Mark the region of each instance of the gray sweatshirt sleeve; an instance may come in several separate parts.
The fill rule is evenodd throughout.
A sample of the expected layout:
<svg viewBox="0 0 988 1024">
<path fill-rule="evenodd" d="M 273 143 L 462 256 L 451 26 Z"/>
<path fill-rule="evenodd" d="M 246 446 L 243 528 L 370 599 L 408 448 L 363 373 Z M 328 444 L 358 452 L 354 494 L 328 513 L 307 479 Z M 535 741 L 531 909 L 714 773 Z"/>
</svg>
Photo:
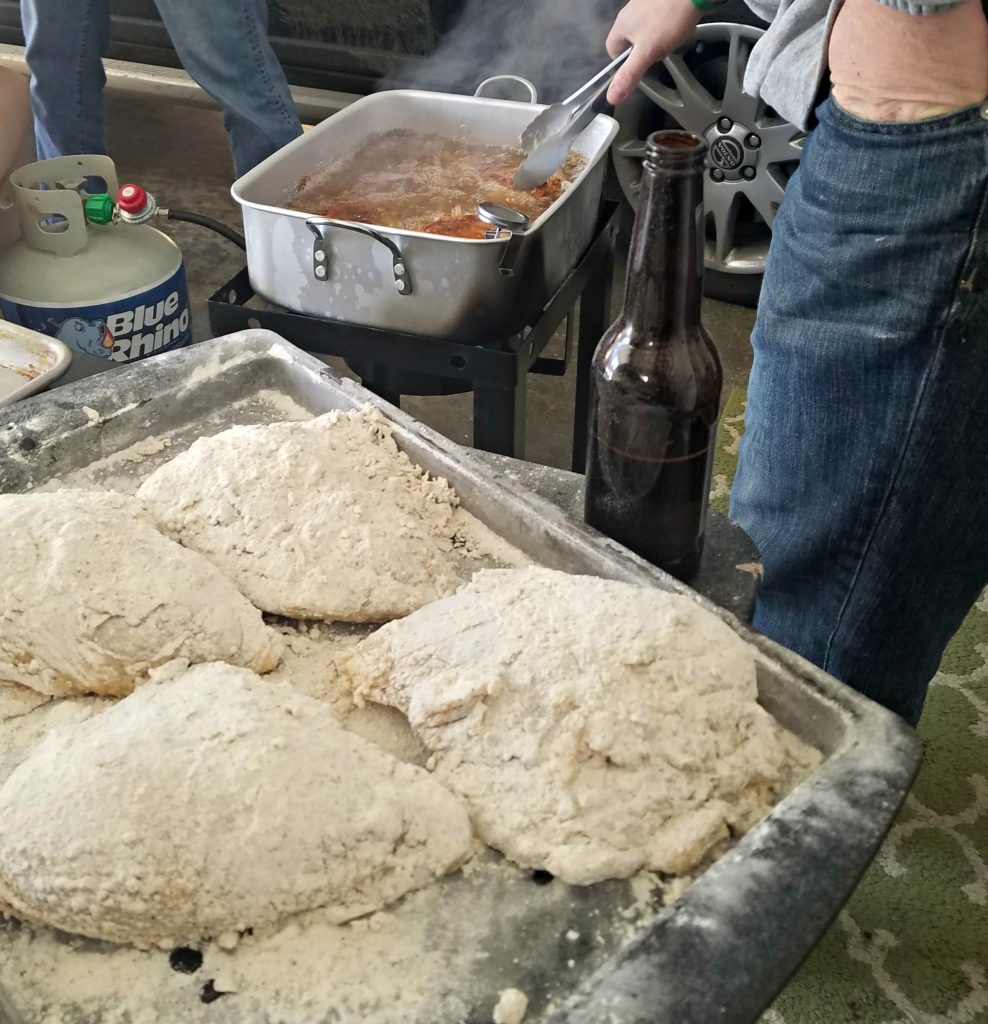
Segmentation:
<svg viewBox="0 0 988 1024">
<path fill-rule="evenodd" d="M 922 0 L 922 2 L 913 2 L 913 0 L 877 0 L 882 4 L 891 8 L 914 15 L 927 16 L 943 12 L 959 5 L 963 0 Z"/>
</svg>

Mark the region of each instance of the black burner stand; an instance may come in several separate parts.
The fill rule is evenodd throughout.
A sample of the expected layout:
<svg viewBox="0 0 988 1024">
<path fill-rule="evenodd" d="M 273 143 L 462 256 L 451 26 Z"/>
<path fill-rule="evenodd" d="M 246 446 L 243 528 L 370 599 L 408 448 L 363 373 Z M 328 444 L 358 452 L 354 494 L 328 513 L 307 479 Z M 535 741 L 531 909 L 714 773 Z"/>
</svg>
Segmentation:
<svg viewBox="0 0 988 1024">
<path fill-rule="evenodd" d="M 580 473 L 585 464 L 589 371 L 594 348 L 609 323 L 618 203 L 603 203 L 593 241 L 570 275 L 533 323 L 509 338 L 481 339 L 474 345 L 332 321 L 270 307 L 256 308 L 247 305 L 255 296 L 245 268 L 208 299 L 209 322 L 214 337 L 249 328 L 268 328 L 302 349 L 316 354 L 340 357 L 362 368 L 364 386 L 398 406 L 402 394 L 425 393 L 413 388 L 400 389 L 403 374 L 410 380 L 428 378 L 453 385 L 452 390 L 473 390 L 473 447 L 518 458 L 524 457 L 528 373 L 562 376 L 566 370 L 574 333 L 576 337 L 576 385 L 572 465 Z M 566 348 L 563 358 L 543 358 L 542 353 L 562 322 L 566 321 Z M 573 330 L 574 314 L 578 311 L 578 329 Z"/>
</svg>

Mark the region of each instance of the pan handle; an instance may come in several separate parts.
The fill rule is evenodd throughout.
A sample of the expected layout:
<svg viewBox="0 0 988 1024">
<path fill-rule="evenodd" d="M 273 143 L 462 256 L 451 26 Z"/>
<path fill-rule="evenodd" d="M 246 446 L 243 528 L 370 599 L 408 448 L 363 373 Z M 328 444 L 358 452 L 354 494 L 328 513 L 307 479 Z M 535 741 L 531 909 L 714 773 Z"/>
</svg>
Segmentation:
<svg viewBox="0 0 988 1024">
<path fill-rule="evenodd" d="M 367 236 L 386 247 L 391 252 L 395 287 L 399 294 L 404 296 L 411 295 L 413 291 L 411 277 L 401 251 L 393 240 L 365 224 L 327 218 L 310 218 L 306 220 L 306 227 L 316 236 L 313 248 L 313 273 L 318 281 L 327 281 L 329 276 L 329 255 L 326 228 L 336 228 L 356 232 Z"/>
<path fill-rule="evenodd" d="M 499 266 L 499 272 L 504 276 L 513 276 L 517 262 L 525 241 L 524 233 L 530 223 L 530 218 L 516 210 L 491 203 L 479 203 L 476 209 L 477 215 L 480 220 L 492 225 L 492 229 L 488 234 L 489 238 L 508 235 L 507 243 L 504 248 Z"/>
<path fill-rule="evenodd" d="M 537 90 L 533 83 L 522 76 L 511 74 L 503 74 L 490 77 L 481 82 L 475 89 L 474 97 L 483 98 L 487 90 L 496 84 L 506 85 L 510 83 L 521 87 L 528 95 L 528 100 L 521 100 L 535 105 L 538 101 L 538 95 Z M 501 94 L 489 98 L 516 98 L 507 96 L 502 88 Z"/>
</svg>

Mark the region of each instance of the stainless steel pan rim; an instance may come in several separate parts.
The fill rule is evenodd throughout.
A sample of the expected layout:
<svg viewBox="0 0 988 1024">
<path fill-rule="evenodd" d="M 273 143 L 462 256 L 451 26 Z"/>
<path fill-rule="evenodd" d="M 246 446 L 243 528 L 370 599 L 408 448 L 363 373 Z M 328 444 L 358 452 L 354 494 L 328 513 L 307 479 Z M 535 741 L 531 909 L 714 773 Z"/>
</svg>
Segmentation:
<svg viewBox="0 0 988 1024">
<path fill-rule="evenodd" d="M 242 197 L 243 188 L 257 177 L 283 154 L 302 147 L 322 128 L 333 123 L 331 118 L 309 132 L 299 137 L 236 181 L 231 188 L 232 197 L 244 208 L 304 220 L 311 218 L 314 214 L 281 206 L 256 202 Z M 532 116 L 548 108 L 544 104 L 492 99 L 476 94 L 471 97 L 418 90 L 392 90 L 374 94 L 375 98 L 402 97 L 436 100 L 449 99 L 466 103 L 476 104 L 480 107 L 523 108 L 532 112 Z M 456 245 L 484 246 L 504 243 L 504 239 L 462 239 L 376 224 L 368 225 L 383 234 L 396 238 L 427 239 Z M 549 219 L 566 197 L 568 192 L 577 188 L 592 169 L 589 162 L 555 201 L 537 218 L 526 226 L 524 233 L 534 233 Z M 480 85 L 506 78 L 517 78 L 521 82 L 528 82 L 518 76 L 495 76 Z M 617 123 L 605 115 L 597 116 L 612 122 L 612 135 L 617 133 Z"/>
<path fill-rule="evenodd" d="M 461 238 L 375 224 L 360 224 L 361 227 L 371 228 L 377 234 L 398 238 L 415 239 L 423 239 L 458 246 L 486 246 L 504 243 L 505 238 L 491 239 Z M 333 218 L 323 218 L 308 212 L 287 208 L 240 200 L 241 205 L 249 209 L 308 222 L 314 219 L 341 226 L 348 225 L 352 226 L 353 222 L 340 221 Z M 518 229 L 512 229 L 514 234 L 526 234 L 535 233 L 565 198 L 567 191 L 576 187 L 581 179 L 583 172 L 535 221 L 529 221 L 526 227 Z"/>
</svg>

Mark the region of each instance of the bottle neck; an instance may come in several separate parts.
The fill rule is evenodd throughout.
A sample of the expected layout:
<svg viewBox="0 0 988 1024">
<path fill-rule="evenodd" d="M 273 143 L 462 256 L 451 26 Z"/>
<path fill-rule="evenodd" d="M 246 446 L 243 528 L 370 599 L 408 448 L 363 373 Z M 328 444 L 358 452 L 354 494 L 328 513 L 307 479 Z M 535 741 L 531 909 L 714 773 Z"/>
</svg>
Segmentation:
<svg viewBox="0 0 988 1024">
<path fill-rule="evenodd" d="M 703 264 L 703 168 L 665 170 L 653 167 L 646 161 L 643 171 L 642 188 L 630 246 L 623 315 L 625 322 L 639 328 L 646 343 L 689 331 L 700 324 Z"/>
</svg>

